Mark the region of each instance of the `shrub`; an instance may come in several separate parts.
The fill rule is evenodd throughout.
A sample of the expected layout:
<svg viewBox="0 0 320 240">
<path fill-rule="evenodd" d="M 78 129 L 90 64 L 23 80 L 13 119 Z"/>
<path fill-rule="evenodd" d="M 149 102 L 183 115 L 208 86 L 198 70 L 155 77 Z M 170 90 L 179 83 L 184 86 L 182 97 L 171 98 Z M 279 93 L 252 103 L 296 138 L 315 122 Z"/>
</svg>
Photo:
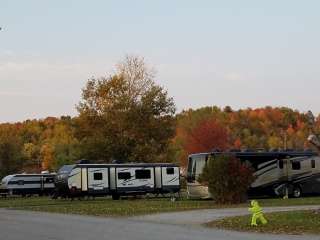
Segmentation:
<svg viewBox="0 0 320 240">
<path fill-rule="evenodd" d="M 208 164 L 205 165 L 203 172 L 199 177 L 199 181 L 204 184 L 208 186 L 209 191 L 216 203 L 224 204 L 235 203 L 240 203 L 246 201 L 247 197 L 247 191 L 251 184 L 255 178 L 253 175 L 253 169 L 249 166 L 242 162 L 238 159 L 232 156 L 223 155 L 219 155 L 209 159 Z"/>
</svg>

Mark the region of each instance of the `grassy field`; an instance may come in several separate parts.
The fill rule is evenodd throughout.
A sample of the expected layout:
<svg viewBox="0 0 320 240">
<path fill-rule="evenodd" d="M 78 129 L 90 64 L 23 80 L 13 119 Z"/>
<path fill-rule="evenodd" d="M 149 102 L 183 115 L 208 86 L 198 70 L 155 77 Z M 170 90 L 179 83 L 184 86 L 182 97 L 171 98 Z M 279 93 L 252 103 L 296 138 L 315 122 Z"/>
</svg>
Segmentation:
<svg viewBox="0 0 320 240">
<path fill-rule="evenodd" d="M 14 198 L 0 199 L 0 208 L 8 208 L 28 210 L 73 214 L 79 214 L 99 216 L 128 216 L 148 214 L 164 212 L 169 212 L 200 209 L 220 208 L 229 207 L 249 207 L 248 203 L 233 205 L 216 205 L 213 201 L 205 200 L 190 200 L 184 199 L 172 202 L 168 199 L 134 199 L 114 201 L 109 198 L 97 198 L 94 200 L 73 200 L 52 200 L 46 197 L 38 197 L 24 198 L 18 197 Z M 263 199 L 259 200 L 261 207 L 272 206 L 281 206 L 304 205 L 320 205 L 320 197 L 308 197 L 310 198 L 290 199 Z"/>
<path fill-rule="evenodd" d="M 253 232 L 271 233 L 302 234 L 320 234 L 320 214 L 313 211 L 295 211 L 293 212 L 269 213 L 264 215 L 268 221 L 267 225 L 262 225 L 255 227 L 250 226 L 251 216 L 243 216 L 226 218 L 221 220 L 214 221 L 205 225 L 211 227 L 227 229 L 231 230 Z"/>
<path fill-rule="evenodd" d="M 53 200 L 43 197 L 41 198 L 28 198 L 0 199 L 0 207 L 7 208 L 40 211 L 73 214 L 80 214 L 98 216 L 130 216 L 155 213 L 163 212 L 180 211 L 196 209 L 205 209 L 214 207 L 212 201 L 193 201 L 185 200 L 172 202 L 168 199 L 135 199 L 114 201 L 109 198 L 97 198 L 94 200 L 81 200 L 83 201 L 75 200 L 74 201 L 68 200 Z"/>
</svg>

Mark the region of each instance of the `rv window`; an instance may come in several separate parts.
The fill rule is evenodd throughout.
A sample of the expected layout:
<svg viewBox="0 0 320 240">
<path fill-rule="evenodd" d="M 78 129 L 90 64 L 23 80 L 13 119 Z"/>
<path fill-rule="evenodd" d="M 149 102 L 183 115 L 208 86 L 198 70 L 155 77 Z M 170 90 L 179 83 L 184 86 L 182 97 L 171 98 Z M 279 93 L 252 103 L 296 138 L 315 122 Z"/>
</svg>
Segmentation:
<svg viewBox="0 0 320 240">
<path fill-rule="evenodd" d="M 279 169 L 283 169 L 283 160 L 281 159 L 282 160 L 278 160 L 278 163 Z"/>
<path fill-rule="evenodd" d="M 58 173 L 61 174 L 63 174 L 71 172 L 72 170 L 75 166 L 76 165 L 67 165 L 63 166 L 63 167 L 59 169 Z"/>
<path fill-rule="evenodd" d="M 300 170 L 301 169 L 301 165 L 299 161 L 292 161 L 292 170 Z"/>
<path fill-rule="evenodd" d="M 167 175 L 173 175 L 174 173 L 174 168 L 167 168 L 166 171 Z"/>
<path fill-rule="evenodd" d="M 151 171 L 149 170 L 136 170 L 135 173 L 136 179 L 150 179 L 151 177 Z"/>
<path fill-rule="evenodd" d="M 45 181 L 47 183 L 53 183 L 54 182 L 54 178 L 46 178 Z"/>
<path fill-rule="evenodd" d="M 129 172 L 119 172 L 118 175 L 118 179 L 121 179 L 126 180 L 131 178 L 131 173 Z"/>
<path fill-rule="evenodd" d="M 311 161 L 311 167 L 314 168 L 315 168 L 315 160 L 313 158 Z"/>
<path fill-rule="evenodd" d="M 103 174 L 100 172 L 95 172 L 94 175 L 94 180 L 102 180 L 103 178 Z"/>
<path fill-rule="evenodd" d="M 194 181 L 196 179 L 194 179 L 195 177 L 193 171 L 192 173 L 194 160 L 190 157 L 189 157 L 188 161 L 187 176 L 187 181 L 190 182 Z"/>
</svg>

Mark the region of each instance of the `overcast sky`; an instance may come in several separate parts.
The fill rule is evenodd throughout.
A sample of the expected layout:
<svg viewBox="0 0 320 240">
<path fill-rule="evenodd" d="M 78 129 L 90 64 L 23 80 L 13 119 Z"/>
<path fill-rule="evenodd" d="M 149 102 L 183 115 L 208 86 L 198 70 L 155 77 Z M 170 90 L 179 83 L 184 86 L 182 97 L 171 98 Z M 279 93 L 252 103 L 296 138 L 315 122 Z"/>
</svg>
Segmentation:
<svg viewBox="0 0 320 240">
<path fill-rule="evenodd" d="M 80 99 L 81 91 L 87 79 L 93 76 L 99 77 L 113 72 L 113 66 L 127 54 L 137 54 L 145 57 L 146 61 L 157 70 L 156 82 L 166 88 L 175 99 L 178 110 L 211 105 L 223 106 L 228 105 L 235 109 L 248 107 L 273 106 L 286 106 L 303 111 L 312 110 L 315 114 L 320 112 L 319 92 L 320 88 L 320 27 L 320 1 L 282 0 L 267 1 L 245 0 L 224 1 L 164 0 L 126 0 L 102 1 L 74 0 L 27 0 L 0 0 L 0 7 L 0 95 L 0 122 L 12 121 L 20 121 L 30 118 L 43 118 L 49 116 L 76 115 L 75 106 Z"/>
</svg>

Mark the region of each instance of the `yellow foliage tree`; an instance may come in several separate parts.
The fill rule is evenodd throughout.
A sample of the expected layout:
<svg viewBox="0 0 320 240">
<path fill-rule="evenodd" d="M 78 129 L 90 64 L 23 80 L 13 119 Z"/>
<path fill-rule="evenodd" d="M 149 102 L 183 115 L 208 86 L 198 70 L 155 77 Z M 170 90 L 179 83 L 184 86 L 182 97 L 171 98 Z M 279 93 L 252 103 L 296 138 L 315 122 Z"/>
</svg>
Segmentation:
<svg viewBox="0 0 320 240">
<path fill-rule="evenodd" d="M 42 159 L 41 166 L 42 170 L 51 170 L 53 168 L 54 162 L 54 148 L 51 144 L 45 143 L 41 148 L 40 153 L 41 161 Z"/>
</svg>

